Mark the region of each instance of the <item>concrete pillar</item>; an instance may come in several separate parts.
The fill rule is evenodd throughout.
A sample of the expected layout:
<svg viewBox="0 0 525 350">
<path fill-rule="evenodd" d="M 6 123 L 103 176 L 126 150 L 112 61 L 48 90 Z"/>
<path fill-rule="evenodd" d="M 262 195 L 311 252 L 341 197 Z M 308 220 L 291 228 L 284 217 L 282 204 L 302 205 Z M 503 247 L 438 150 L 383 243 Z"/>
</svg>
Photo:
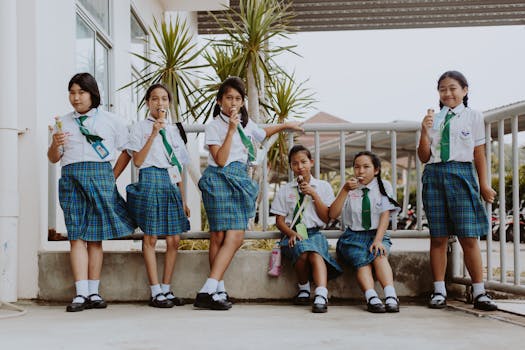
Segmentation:
<svg viewBox="0 0 525 350">
<path fill-rule="evenodd" d="M 12 302 L 17 300 L 17 254 L 18 218 L 19 214 L 18 173 L 18 134 L 17 111 L 17 45 L 16 0 L 1 0 L 0 5 L 0 47 L 4 48 L 0 57 L 0 107 L 0 163 L 2 167 L 0 174 L 0 300 Z"/>
</svg>

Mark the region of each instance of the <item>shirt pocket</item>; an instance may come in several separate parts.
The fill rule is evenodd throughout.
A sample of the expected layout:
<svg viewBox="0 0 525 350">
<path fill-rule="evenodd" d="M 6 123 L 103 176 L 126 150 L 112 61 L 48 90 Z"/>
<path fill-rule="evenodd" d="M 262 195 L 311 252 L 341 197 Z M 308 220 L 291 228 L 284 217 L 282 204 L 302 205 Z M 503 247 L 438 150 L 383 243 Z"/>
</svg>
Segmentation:
<svg viewBox="0 0 525 350">
<path fill-rule="evenodd" d="M 474 143 L 473 138 L 472 130 L 468 129 L 469 128 L 464 128 L 457 132 L 456 137 L 457 143 L 460 147 L 464 148 L 462 147 L 472 148 Z"/>
</svg>

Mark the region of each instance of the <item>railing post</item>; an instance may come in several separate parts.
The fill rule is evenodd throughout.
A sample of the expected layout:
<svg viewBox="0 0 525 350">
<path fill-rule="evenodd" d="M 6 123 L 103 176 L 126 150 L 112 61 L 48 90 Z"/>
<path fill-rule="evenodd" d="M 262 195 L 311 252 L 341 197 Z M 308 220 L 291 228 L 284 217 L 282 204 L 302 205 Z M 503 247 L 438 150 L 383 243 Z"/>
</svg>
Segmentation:
<svg viewBox="0 0 525 350">
<path fill-rule="evenodd" d="M 346 180 L 346 150 L 345 133 L 344 131 L 340 131 L 340 188 L 343 186 Z M 341 215 L 341 230 L 345 231 L 344 230 L 345 226 L 344 224 L 343 215 Z"/>
<path fill-rule="evenodd" d="M 416 214 L 418 225 L 418 230 L 421 230 L 422 228 L 420 224 L 422 220 L 422 213 L 423 209 L 422 198 L 422 188 L 421 181 L 422 177 L 421 162 L 417 154 L 417 149 L 416 152 L 415 160 L 416 176 L 417 179 L 416 184 Z M 420 136 L 420 129 L 416 133 L 416 145 L 420 144 L 419 143 Z"/>
<path fill-rule="evenodd" d="M 320 173 L 320 144 L 319 131 L 314 131 L 315 149 L 314 163 L 315 169 L 315 175 L 314 173 L 315 178 L 319 179 Z"/>
<path fill-rule="evenodd" d="M 518 115 L 516 115 L 511 118 L 512 140 L 512 167 L 513 177 L 512 181 L 513 203 L 513 233 L 514 255 L 514 285 L 520 285 L 521 270 L 520 265 L 520 229 L 519 194 L 519 164 L 518 141 Z"/>
<path fill-rule="evenodd" d="M 397 201 L 397 132 L 392 130 L 391 132 L 391 162 L 392 172 L 391 176 L 392 178 L 393 198 Z M 392 229 L 397 231 L 397 216 L 392 217 Z"/>
<path fill-rule="evenodd" d="M 489 227 L 489 231 L 487 234 L 486 242 L 487 268 L 487 280 L 493 280 L 492 246 L 492 204 L 487 202 L 486 207 L 488 215 Z M 492 184 L 492 150 L 491 127 L 491 123 L 486 123 L 485 128 L 486 141 L 485 145 L 487 165 L 487 178 Z"/>
<path fill-rule="evenodd" d="M 504 120 L 502 119 L 498 121 L 498 151 L 499 167 L 498 171 L 499 185 L 499 221 L 500 225 L 499 229 L 500 237 L 500 282 L 505 284 L 506 280 L 506 231 L 505 233 L 506 215 L 505 190 L 505 178 L 504 135 Z"/>
<path fill-rule="evenodd" d="M 269 205 L 268 190 L 268 171 L 267 156 L 267 152 L 266 152 L 262 161 L 262 183 L 263 187 L 262 191 L 262 225 L 263 231 L 266 231 L 268 227 Z"/>
</svg>

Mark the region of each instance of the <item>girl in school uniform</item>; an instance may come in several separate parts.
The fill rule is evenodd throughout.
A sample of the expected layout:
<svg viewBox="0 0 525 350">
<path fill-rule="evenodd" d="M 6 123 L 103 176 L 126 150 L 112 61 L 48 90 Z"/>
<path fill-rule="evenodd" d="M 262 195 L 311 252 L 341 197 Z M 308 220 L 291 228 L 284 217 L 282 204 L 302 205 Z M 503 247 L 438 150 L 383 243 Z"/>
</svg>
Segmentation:
<svg viewBox="0 0 525 350">
<path fill-rule="evenodd" d="M 235 253 L 241 246 L 249 219 L 255 215 L 255 202 L 258 192 L 258 185 L 248 177 L 248 163 L 255 161 L 255 149 L 253 141 L 262 142 L 265 138 L 286 129 L 302 131 L 298 123 L 294 122 L 270 126 L 262 129 L 249 119 L 244 103 L 246 94 L 244 84 L 239 77 L 229 77 L 221 84 L 217 96 L 215 109 L 213 114 L 214 118 L 205 128 L 205 147 L 209 150 L 208 165 L 199 182 L 199 188 L 202 192 L 203 202 L 210 227 L 210 247 L 209 251 L 210 275 L 196 297 L 194 307 L 228 311 L 231 307 L 224 285 L 223 276 Z"/>
<path fill-rule="evenodd" d="M 446 290 L 444 281 L 447 262 L 447 242 L 450 235 L 457 235 L 464 253 L 464 261 L 472 280 L 474 308 L 487 311 L 497 310 L 497 306 L 486 293 L 484 287 L 481 255 L 477 237 L 486 235 L 489 231 L 487 214 L 480 198 L 480 194 L 486 202 L 493 203 L 496 193 L 491 187 L 486 174 L 485 135 L 485 124 L 481 113 L 467 107 L 468 97 L 468 84 L 466 78 L 458 71 L 447 71 L 441 75 L 437 83 L 441 111 L 435 116 L 430 108 L 422 121 L 421 136 L 418 149 L 419 160 L 426 164 L 422 177 L 423 189 L 423 203 L 428 220 L 431 238 L 430 251 L 430 258 L 434 284 L 434 290 L 428 304 L 430 308 L 442 308 L 446 306 Z M 473 160 L 480 185 L 474 176 Z"/>
<path fill-rule="evenodd" d="M 399 210 L 399 204 L 392 198 L 393 190 L 389 182 L 383 182 L 381 178 L 381 161 L 373 152 L 364 151 L 357 154 L 353 161 L 354 173 L 356 177 L 346 181 L 329 210 L 330 218 L 337 218 L 343 212 L 342 216 L 346 229 L 337 242 L 337 254 L 344 262 L 353 266 L 357 271 L 357 280 L 367 302 L 367 311 L 374 313 L 399 312 L 399 302 L 393 284 L 393 274 L 388 259 L 392 241 L 386 232 L 391 216 Z M 379 298 L 374 286 L 373 269 L 376 276 L 384 290 L 385 305 Z"/>
<path fill-rule="evenodd" d="M 149 110 L 149 114 L 147 118 L 133 125 L 130 134 L 128 149 L 132 151 L 134 164 L 139 170 L 139 183 L 127 185 L 127 199 L 130 212 L 144 233 L 143 242 L 143 253 L 151 292 L 150 307 L 169 308 L 175 306 L 183 305 L 182 299 L 175 297 L 171 290 L 171 282 L 177 254 L 181 233 L 189 230 L 189 210 L 184 201 L 181 177 L 182 166 L 188 163 L 189 158 L 184 143 L 175 126 L 166 124 L 166 113 L 172 100 L 171 94 L 163 84 L 154 84 L 147 89 L 145 96 L 145 103 Z M 155 248 L 158 235 L 165 235 L 167 249 L 165 256 L 162 284 L 159 284 Z"/>
<path fill-rule="evenodd" d="M 280 242 L 283 255 L 292 261 L 299 281 L 298 286 L 299 290 L 293 301 L 297 305 L 310 305 L 310 285 L 309 280 L 313 279 L 316 286 L 312 307 L 312 313 L 323 313 L 327 312 L 328 299 L 327 280 L 336 277 L 341 274 L 342 270 L 335 260 L 329 255 L 327 238 L 318 230 L 329 222 L 329 207 L 335 198 L 331 186 L 328 182 L 314 178 L 311 174 L 311 169 L 314 163 L 309 150 L 301 145 L 295 145 L 289 152 L 289 164 L 297 179 L 280 188 L 271 206 L 271 212 L 276 214 L 276 227 L 286 236 Z"/>
<path fill-rule="evenodd" d="M 50 161 L 54 163 L 61 161 L 61 177 L 59 181 L 59 200 L 64 213 L 65 222 L 71 247 L 71 264 L 75 281 L 76 296 L 66 309 L 69 313 L 91 308 L 106 308 L 107 304 L 99 294 L 99 283 L 103 259 L 102 240 L 106 240 L 129 235 L 134 231 L 134 223 L 128 214 L 124 200 L 117 191 L 114 174 L 110 162 L 116 159 L 117 150 L 123 151 L 128 141 L 128 129 L 120 118 L 99 108 L 100 96 L 96 80 L 88 73 L 79 73 L 72 77 L 68 85 L 69 100 L 75 111 L 61 117 L 62 127 L 55 132 L 47 154 Z"/>
</svg>

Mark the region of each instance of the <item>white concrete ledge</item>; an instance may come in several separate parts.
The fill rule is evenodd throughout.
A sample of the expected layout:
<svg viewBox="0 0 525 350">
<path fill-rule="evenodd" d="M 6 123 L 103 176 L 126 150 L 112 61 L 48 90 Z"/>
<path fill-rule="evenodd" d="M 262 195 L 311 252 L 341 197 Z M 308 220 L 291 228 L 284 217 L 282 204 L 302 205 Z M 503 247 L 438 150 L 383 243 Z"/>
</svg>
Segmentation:
<svg viewBox="0 0 525 350">
<path fill-rule="evenodd" d="M 296 292 L 296 277 L 290 262 L 284 260 L 284 270 L 281 276 L 276 278 L 266 275 L 270 252 L 241 250 L 236 255 L 225 276 L 225 283 L 231 298 L 246 300 L 266 300 L 291 298 Z M 105 252 L 101 281 L 101 294 L 109 301 L 127 301 L 148 300 L 149 290 L 142 254 L 138 252 Z M 398 295 L 402 297 L 421 296 L 430 290 L 432 283 L 428 252 L 399 252 L 393 251 L 389 259 L 394 271 L 394 279 Z M 39 299 L 53 301 L 69 301 L 75 294 L 68 252 L 48 252 L 39 252 Z M 205 280 L 209 272 L 207 251 L 179 251 L 172 284 L 175 294 L 180 297 L 193 299 Z M 328 287 L 330 297 L 348 299 L 362 297 L 355 279 L 355 272 L 347 267 L 344 274 L 335 280 L 330 281 Z M 162 270 L 163 253 L 158 253 L 158 268 Z M 381 290 L 377 284 L 377 290 Z"/>
</svg>

